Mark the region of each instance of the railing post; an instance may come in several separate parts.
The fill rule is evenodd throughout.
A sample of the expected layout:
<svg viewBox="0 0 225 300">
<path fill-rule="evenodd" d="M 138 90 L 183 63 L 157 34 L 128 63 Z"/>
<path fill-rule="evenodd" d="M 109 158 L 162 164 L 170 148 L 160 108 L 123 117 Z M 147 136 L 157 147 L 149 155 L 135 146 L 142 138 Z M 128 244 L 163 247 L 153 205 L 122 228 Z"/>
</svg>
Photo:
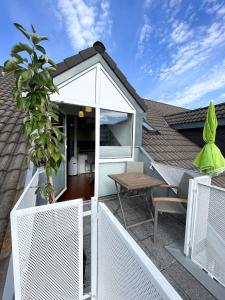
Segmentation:
<svg viewBox="0 0 225 300">
<path fill-rule="evenodd" d="M 91 200 L 91 212 L 92 210 L 91 217 L 91 298 L 96 300 L 97 296 L 97 288 L 98 268 L 98 199 L 94 196 Z"/>
<path fill-rule="evenodd" d="M 188 200 L 187 209 L 186 221 L 185 236 L 184 249 L 184 253 L 187 257 L 191 255 L 191 251 L 193 244 L 193 235 L 195 223 L 196 213 L 196 205 L 198 190 L 198 183 L 209 184 L 211 183 L 211 177 L 206 175 L 204 176 L 199 176 L 189 180 Z"/>
<path fill-rule="evenodd" d="M 187 208 L 186 221 L 185 233 L 184 250 L 184 254 L 187 256 L 191 255 L 190 254 L 190 250 L 192 246 L 191 243 L 191 237 L 193 229 L 193 210 L 194 200 L 196 193 L 197 185 L 196 187 L 196 182 L 194 179 L 190 179 L 189 181 L 188 198 Z"/>
</svg>

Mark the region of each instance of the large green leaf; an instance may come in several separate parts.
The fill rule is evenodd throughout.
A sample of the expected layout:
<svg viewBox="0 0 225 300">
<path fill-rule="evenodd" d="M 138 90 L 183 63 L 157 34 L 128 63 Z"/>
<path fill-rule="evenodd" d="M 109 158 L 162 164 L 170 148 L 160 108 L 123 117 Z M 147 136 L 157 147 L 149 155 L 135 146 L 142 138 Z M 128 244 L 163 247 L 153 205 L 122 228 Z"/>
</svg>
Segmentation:
<svg viewBox="0 0 225 300">
<path fill-rule="evenodd" d="M 7 60 L 4 64 L 4 69 L 3 67 L 4 72 L 9 72 L 14 71 L 17 67 L 18 69 L 18 66 L 16 62 L 17 61 L 11 60 Z"/>
<path fill-rule="evenodd" d="M 19 23 L 14 23 L 14 26 L 25 36 L 26 36 L 27 39 L 30 39 L 30 35 L 29 34 L 22 25 L 18 24 Z"/>
<path fill-rule="evenodd" d="M 31 47 L 28 44 L 24 43 L 21 43 L 17 44 L 12 47 L 11 54 L 13 56 L 15 56 L 17 53 L 25 51 L 29 54 L 31 55 L 33 51 Z"/>
<path fill-rule="evenodd" d="M 33 71 L 28 69 L 28 70 L 25 71 L 21 73 L 18 79 L 17 84 L 18 88 L 20 89 L 23 85 L 26 82 L 31 79 L 33 75 Z"/>
<path fill-rule="evenodd" d="M 36 34 L 37 33 L 32 33 L 31 35 L 31 39 L 32 41 L 35 45 L 42 41 L 47 40 L 49 39 L 45 36 L 41 36 Z"/>
<path fill-rule="evenodd" d="M 52 61 L 54 60 L 48 59 L 48 62 L 51 66 L 56 68 L 57 67 L 55 63 Z"/>
<path fill-rule="evenodd" d="M 31 23 L 32 32 L 35 33 L 36 33 L 36 31 L 33 25 Z"/>
<path fill-rule="evenodd" d="M 16 60 L 16 61 L 18 64 L 24 62 L 28 62 L 28 59 L 24 57 L 23 57 L 17 53 L 15 53 L 14 56 Z"/>
<path fill-rule="evenodd" d="M 44 54 L 46 54 L 46 52 L 44 48 L 45 47 L 43 47 L 39 45 L 35 45 L 35 48 Z"/>
</svg>

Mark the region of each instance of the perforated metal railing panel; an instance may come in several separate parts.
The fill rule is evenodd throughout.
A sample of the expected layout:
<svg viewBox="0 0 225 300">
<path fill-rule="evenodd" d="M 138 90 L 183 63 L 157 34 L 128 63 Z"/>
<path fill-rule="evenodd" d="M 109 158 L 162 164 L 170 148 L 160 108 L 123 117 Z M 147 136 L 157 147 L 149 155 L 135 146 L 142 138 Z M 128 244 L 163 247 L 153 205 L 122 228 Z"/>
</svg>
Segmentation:
<svg viewBox="0 0 225 300">
<path fill-rule="evenodd" d="M 139 300 L 152 299 L 156 300 L 161 299 L 181 299 L 179 296 L 159 271 L 117 220 L 103 203 L 99 203 L 98 235 L 98 300 L 120 300 L 124 299 L 129 300 Z"/>
<path fill-rule="evenodd" d="M 66 202 L 52 205 L 47 205 L 14 211 L 11 216 L 13 251 L 13 255 L 15 286 L 15 293 L 16 299 L 28 300 L 54 300 L 83 299 L 83 230 L 82 223 L 83 217 L 81 200 L 74 200 Z"/>
<path fill-rule="evenodd" d="M 37 171 L 34 175 L 26 188 L 20 198 L 17 202 L 14 208 L 14 210 L 17 209 L 22 209 L 30 207 L 34 207 L 36 204 L 36 194 L 35 194 L 38 184 L 39 176 L 39 172 Z"/>
<path fill-rule="evenodd" d="M 198 183 L 197 186 L 197 194 L 195 204 L 195 213 L 194 224 L 193 239 L 192 252 L 191 256 L 193 261 L 194 261 L 203 268 L 221 283 L 225 286 L 225 216 L 225 190 L 215 187 Z"/>
</svg>

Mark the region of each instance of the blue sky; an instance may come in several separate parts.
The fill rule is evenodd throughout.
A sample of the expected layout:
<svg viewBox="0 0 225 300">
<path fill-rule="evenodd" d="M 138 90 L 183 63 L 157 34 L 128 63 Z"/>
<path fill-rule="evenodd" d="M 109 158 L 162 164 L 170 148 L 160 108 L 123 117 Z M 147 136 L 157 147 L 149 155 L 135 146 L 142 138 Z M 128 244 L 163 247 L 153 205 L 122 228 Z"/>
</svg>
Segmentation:
<svg viewBox="0 0 225 300">
<path fill-rule="evenodd" d="M 1 17 L 0 22 L 0 65 L 9 57 L 10 48 L 16 42 L 21 41 L 21 37 L 11 23 L 17 22 L 27 27 L 32 23 L 40 34 L 49 36 L 49 41 L 45 43 L 49 55 L 57 62 L 76 53 L 81 50 L 92 45 L 95 40 L 101 40 L 105 45 L 108 52 L 117 63 L 119 67 L 137 91 L 140 96 L 190 108 L 194 108 L 208 105 L 210 99 L 214 99 L 215 103 L 225 102 L 225 1 L 212 0 L 80 0 L 2 0 L 0 4 Z"/>
</svg>

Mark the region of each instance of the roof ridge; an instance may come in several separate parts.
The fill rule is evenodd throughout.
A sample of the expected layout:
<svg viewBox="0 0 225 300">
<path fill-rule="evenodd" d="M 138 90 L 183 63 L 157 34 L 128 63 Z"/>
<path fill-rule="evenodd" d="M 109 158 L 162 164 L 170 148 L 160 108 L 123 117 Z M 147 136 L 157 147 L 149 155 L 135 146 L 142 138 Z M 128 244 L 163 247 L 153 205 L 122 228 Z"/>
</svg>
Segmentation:
<svg viewBox="0 0 225 300">
<path fill-rule="evenodd" d="M 156 103 L 157 103 L 168 106 L 178 108 L 186 110 L 184 111 L 189 111 L 189 109 L 181 106 L 179 106 L 172 104 L 156 100 L 152 99 L 144 98 L 141 99 L 145 101 L 150 101 Z"/>
<path fill-rule="evenodd" d="M 165 117 L 167 117 L 174 116 L 186 113 L 196 112 L 206 110 L 208 109 L 208 106 L 204 106 L 206 107 L 200 107 L 195 109 L 191 109 L 185 112 L 186 111 L 173 114 L 170 114 Z M 220 106 L 225 105 L 225 102 L 223 102 L 221 103 L 215 104 L 215 108 L 219 107 Z"/>
</svg>

